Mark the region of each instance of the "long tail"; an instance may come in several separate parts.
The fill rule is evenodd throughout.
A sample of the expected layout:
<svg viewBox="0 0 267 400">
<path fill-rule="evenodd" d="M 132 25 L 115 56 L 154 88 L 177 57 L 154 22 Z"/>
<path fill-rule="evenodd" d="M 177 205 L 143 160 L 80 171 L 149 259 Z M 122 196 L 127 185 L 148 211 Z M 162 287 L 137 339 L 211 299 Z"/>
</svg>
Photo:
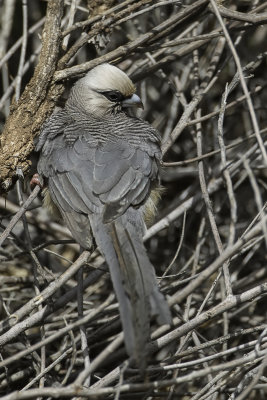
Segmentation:
<svg viewBox="0 0 267 400">
<path fill-rule="evenodd" d="M 125 214 L 117 218 L 115 221 L 105 224 L 101 220 L 100 216 L 94 215 L 90 216 L 91 225 L 97 245 L 108 263 L 114 288 L 118 299 L 120 312 L 124 333 L 126 349 L 129 355 L 133 357 L 141 370 L 145 368 L 146 364 L 146 346 L 149 341 L 150 335 L 150 318 L 155 315 L 159 324 L 170 324 L 171 320 L 169 308 L 163 296 L 160 292 L 157 283 L 154 269 L 147 255 L 142 239 L 142 234 L 140 228 L 142 222 L 141 213 L 137 210 L 128 210 Z"/>
</svg>

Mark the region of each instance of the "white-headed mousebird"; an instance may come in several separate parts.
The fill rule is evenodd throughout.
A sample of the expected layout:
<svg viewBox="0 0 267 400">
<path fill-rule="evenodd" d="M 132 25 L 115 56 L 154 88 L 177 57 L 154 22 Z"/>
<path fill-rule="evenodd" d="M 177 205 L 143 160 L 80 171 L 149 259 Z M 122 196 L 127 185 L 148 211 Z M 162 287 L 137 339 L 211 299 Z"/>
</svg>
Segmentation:
<svg viewBox="0 0 267 400">
<path fill-rule="evenodd" d="M 158 171 L 161 155 L 159 134 L 152 126 L 143 120 L 126 114 L 129 108 L 142 106 L 141 100 L 135 93 L 135 86 L 127 75 L 116 67 L 109 64 L 102 64 L 91 70 L 73 86 L 64 108 L 54 113 L 45 123 L 39 137 L 36 149 L 40 154 L 37 170 L 41 181 L 45 186 L 44 195 L 46 203 L 53 203 L 53 208 L 57 208 L 76 241 L 85 249 L 91 250 L 94 241 L 108 264 L 112 281 L 118 301 L 127 352 L 143 370 L 146 365 L 146 347 L 150 337 L 150 320 L 155 315 L 159 324 L 170 324 L 171 320 L 168 306 L 158 287 L 155 272 L 143 244 L 146 215 L 153 213 L 157 197 Z"/>
</svg>

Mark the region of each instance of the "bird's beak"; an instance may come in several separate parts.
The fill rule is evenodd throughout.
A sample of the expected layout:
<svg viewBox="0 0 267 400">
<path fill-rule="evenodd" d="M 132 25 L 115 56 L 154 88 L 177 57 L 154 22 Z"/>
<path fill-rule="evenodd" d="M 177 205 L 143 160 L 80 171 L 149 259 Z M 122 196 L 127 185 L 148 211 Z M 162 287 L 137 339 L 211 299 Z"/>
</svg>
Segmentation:
<svg viewBox="0 0 267 400">
<path fill-rule="evenodd" d="M 142 102 L 139 96 L 135 94 L 134 93 L 131 97 L 126 99 L 122 101 L 122 107 L 136 107 L 144 109 L 143 103 Z"/>
</svg>

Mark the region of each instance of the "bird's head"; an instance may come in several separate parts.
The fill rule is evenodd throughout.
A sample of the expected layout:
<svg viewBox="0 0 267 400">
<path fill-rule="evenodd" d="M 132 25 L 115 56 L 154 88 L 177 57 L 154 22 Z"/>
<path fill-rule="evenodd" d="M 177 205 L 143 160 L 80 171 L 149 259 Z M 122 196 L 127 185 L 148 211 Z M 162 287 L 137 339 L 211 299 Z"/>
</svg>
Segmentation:
<svg viewBox="0 0 267 400">
<path fill-rule="evenodd" d="M 98 66 L 89 71 L 84 77 L 77 81 L 73 87 L 68 101 L 69 105 L 80 108 L 96 117 L 102 117 L 109 114 L 119 112 L 124 108 L 133 107 L 143 107 L 142 101 L 136 93 L 135 95 L 135 86 L 128 76 L 118 68 L 112 65 L 106 63 Z"/>
</svg>

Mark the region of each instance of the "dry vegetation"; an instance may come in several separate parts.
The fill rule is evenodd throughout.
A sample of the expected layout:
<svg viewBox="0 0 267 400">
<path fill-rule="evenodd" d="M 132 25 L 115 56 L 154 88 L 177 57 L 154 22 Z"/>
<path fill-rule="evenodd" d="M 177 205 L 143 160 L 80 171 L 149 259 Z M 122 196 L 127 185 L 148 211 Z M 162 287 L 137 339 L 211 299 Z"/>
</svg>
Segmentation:
<svg viewBox="0 0 267 400">
<path fill-rule="evenodd" d="M 1 26 L 0 39 L 1 97 L 0 102 L 1 147 L 0 162 L 1 209 L 0 292 L 0 400 L 68 398 L 217 400 L 267 399 L 266 251 L 267 241 L 266 196 L 267 155 L 265 147 L 267 124 L 266 68 L 267 2 L 256 0 L 219 1 L 211 0 L 149 0 L 105 1 L 73 0 L 27 1 L 1 0 L 0 5 Z M 35 170 L 36 156 L 33 152 L 33 137 L 58 102 L 64 101 L 63 89 L 88 70 L 104 61 L 114 63 L 131 75 L 145 104 L 141 117 L 149 121 L 161 132 L 163 155 L 162 183 L 165 188 L 156 221 L 148 230 L 145 238 L 150 257 L 156 268 L 159 284 L 168 299 L 173 314 L 173 326 L 159 328 L 153 324 L 147 373 L 144 381 L 128 359 L 124 349 L 117 304 L 107 270 L 99 254 L 81 253 L 60 221 L 53 221 L 42 207 L 38 187 L 31 194 L 27 179 Z M 24 214 L 20 206 L 27 200 L 28 211 Z M 84 277 L 84 291 L 81 290 L 81 273 Z M 78 282 L 80 296 L 75 295 Z"/>
</svg>

